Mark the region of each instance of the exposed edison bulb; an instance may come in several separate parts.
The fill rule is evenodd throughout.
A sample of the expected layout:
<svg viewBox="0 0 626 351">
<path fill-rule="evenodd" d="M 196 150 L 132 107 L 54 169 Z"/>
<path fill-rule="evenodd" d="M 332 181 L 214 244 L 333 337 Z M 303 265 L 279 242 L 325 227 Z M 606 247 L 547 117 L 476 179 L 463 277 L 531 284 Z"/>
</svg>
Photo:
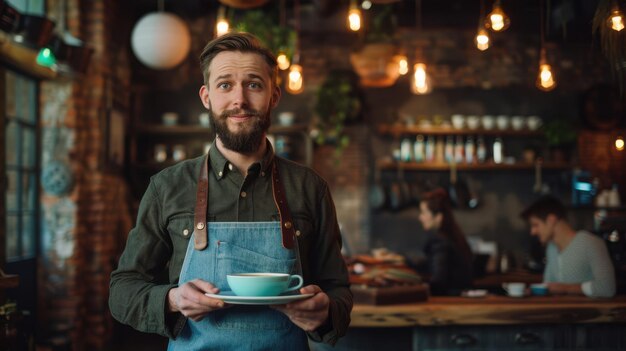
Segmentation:
<svg viewBox="0 0 626 351">
<path fill-rule="evenodd" d="M 289 71 L 286 89 L 289 93 L 294 94 L 300 94 L 303 90 L 303 82 L 302 67 L 298 64 L 292 64 Z"/>
<path fill-rule="evenodd" d="M 500 4 L 500 1 L 496 1 L 491 12 L 487 16 L 485 24 L 486 27 L 496 32 L 503 31 L 507 29 L 510 25 L 510 19 L 504 12 Z"/>
<path fill-rule="evenodd" d="M 536 85 L 539 89 L 545 91 L 549 91 L 553 90 L 556 86 L 556 82 L 553 74 L 551 70 L 551 66 L 545 63 L 541 63 L 539 69 L 539 73 L 537 78 Z"/>
<path fill-rule="evenodd" d="M 288 57 L 284 51 L 279 51 L 279 53 L 277 57 L 277 64 L 279 69 L 281 70 L 285 70 L 289 68 L 290 66 L 290 62 Z"/>
<path fill-rule="evenodd" d="M 625 147 L 625 143 L 623 138 L 621 137 L 623 136 L 618 136 L 615 141 L 615 147 L 617 151 L 623 151 Z"/>
<path fill-rule="evenodd" d="M 608 24 L 610 28 L 614 30 L 619 32 L 625 28 L 623 16 L 620 10 L 618 9 L 614 9 L 608 21 Z"/>
<path fill-rule="evenodd" d="M 229 23 L 226 18 L 225 11 L 225 9 L 222 5 L 218 10 L 217 19 L 215 27 L 215 33 L 216 37 L 219 37 L 229 32 L 230 27 Z"/>
<path fill-rule="evenodd" d="M 409 71 L 408 60 L 406 56 L 407 55 L 399 54 L 401 55 L 396 55 L 394 58 L 395 60 L 398 64 L 398 73 L 401 75 L 406 75 Z"/>
<path fill-rule="evenodd" d="M 355 6 L 356 7 L 351 7 L 348 14 L 348 25 L 349 29 L 356 32 L 357 30 L 358 32 L 361 27 L 361 11 Z"/>
<path fill-rule="evenodd" d="M 489 48 L 490 44 L 490 40 L 488 32 L 483 28 L 479 28 L 477 34 L 475 38 L 475 42 L 476 46 L 479 50 L 483 51 Z"/>
<path fill-rule="evenodd" d="M 432 87 L 430 79 L 426 71 L 426 65 L 423 63 L 416 63 L 414 66 L 414 72 L 412 77 L 411 86 L 411 90 L 413 94 L 426 94 L 432 92 Z"/>
</svg>

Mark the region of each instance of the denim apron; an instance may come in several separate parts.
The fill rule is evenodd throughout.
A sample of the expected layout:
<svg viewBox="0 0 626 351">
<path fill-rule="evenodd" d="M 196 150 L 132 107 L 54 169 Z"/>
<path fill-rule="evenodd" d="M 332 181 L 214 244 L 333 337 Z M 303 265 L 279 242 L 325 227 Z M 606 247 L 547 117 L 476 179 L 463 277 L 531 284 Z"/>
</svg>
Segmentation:
<svg viewBox="0 0 626 351">
<path fill-rule="evenodd" d="M 286 239 L 286 235 L 293 235 L 293 229 L 289 211 L 285 209 L 286 203 L 278 175 L 276 160 L 273 161 L 272 172 L 274 197 L 281 217 L 281 222 L 206 222 L 206 202 L 201 199 L 208 199 L 207 159 L 199 180 L 195 221 L 195 228 L 188 246 L 179 279 L 179 285 L 198 278 L 212 283 L 222 291 L 229 290 L 225 275 L 232 273 L 251 272 L 276 272 L 293 273 L 294 267 L 299 267 L 299 258 L 297 242 L 293 237 Z M 199 321 L 187 320 L 185 325 L 177 337 L 169 340 L 168 351 L 212 350 L 308 350 L 308 340 L 304 331 L 290 321 L 286 315 L 267 306 L 245 305 L 232 305 L 231 307 L 211 312 Z"/>
</svg>

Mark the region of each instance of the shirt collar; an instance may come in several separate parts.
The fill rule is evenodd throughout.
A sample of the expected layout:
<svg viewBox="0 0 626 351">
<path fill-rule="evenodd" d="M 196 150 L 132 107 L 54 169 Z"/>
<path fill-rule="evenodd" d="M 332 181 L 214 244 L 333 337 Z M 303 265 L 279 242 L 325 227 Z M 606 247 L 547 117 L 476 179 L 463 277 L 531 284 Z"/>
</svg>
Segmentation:
<svg viewBox="0 0 626 351">
<path fill-rule="evenodd" d="M 230 171 L 229 167 L 230 163 L 223 155 L 216 146 L 216 141 L 214 140 L 212 144 L 209 152 L 209 156 L 210 166 L 214 173 L 217 179 L 221 179 Z M 260 164 L 260 169 L 267 174 L 269 174 L 268 172 L 269 168 L 274 160 L 275 154 L 271 143 L 266 139 L 267 146 L 265 156 L 257 163 Z M 251 167 L 255 167 L 252 164 Z"/>
</svg>

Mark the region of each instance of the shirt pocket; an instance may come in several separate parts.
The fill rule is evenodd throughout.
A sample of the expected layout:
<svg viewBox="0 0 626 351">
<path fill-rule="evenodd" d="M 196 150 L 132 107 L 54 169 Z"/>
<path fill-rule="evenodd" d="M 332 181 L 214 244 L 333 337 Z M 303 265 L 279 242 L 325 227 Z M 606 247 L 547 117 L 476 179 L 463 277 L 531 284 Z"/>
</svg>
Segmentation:
<svg viewBox="0 0 626 351">
<path fill-rule="evenodd" d="M 293 219 L 295 227 L 294 227 L 297 240 L 300 243 L 308 244 L 313 237 L 314 226 L 312 220 L 309 216 L 298 214 L 293 215 Z"/>
<path fill-rule="evenodd" d="M 170 272 L 175 276 L 179 275 L 185 256 L 188 245 L 194 229 L 194 215 L 182 215 L 170 219 L 167 228 L 173 247 L 172 257 L 170 263 Z"/>
</svg>

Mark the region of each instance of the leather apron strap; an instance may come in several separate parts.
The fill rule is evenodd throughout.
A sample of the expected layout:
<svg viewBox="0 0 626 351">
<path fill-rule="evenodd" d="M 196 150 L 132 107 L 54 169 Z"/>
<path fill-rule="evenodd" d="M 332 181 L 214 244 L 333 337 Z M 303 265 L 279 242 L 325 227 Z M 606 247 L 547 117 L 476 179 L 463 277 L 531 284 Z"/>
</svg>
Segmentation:
<svg viewBox="0 0 626 351">
<path fill-rule="evenodd" d="M 199 175 L 196 196 L 196 203 L 194 215 L 195 230 L 194 241 L 194 246 L 196 250 L 204 250 L 208 245 L 208 235 L 206 223 L 208 195 L 208 154 L 205 158 Z M 295 231 L 291 214 L 287 202 L 283 185 L 280 179 L 276 157 L 272 162 L 272 189 L 274 201 L 278 210 L 281 224 L 282 244 L 286 249 L 292 249 L 294 246 L 294 241 Z"/>
<path fill-rule="evenodd" d="M 208 237 L 206 225 L 208 194 L 208 153 L 203 162 L 198 180 L 196 199 L 196 204 L 194 214 L 195 231 L 194 238 L 194 246 L 196 250 L 204 250 L 208 244 Z"/>
</svg>

